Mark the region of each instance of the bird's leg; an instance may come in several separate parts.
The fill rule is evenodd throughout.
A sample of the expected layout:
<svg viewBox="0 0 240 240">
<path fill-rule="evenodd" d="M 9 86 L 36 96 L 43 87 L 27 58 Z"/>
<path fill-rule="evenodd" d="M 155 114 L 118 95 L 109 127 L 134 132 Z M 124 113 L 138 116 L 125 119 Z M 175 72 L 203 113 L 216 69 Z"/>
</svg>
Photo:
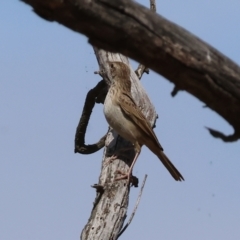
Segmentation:
<svg viewBox="0 0 240 240">
<path fill-rule="evenodd" d="M 136 153 L 133 161 L 129 169 L 128 173 L 124 173 L 119 170 L 118 169 L 118 173 L 119 173 L 124 176 L 122 176 L 115 179 L 116 181 L 119 180 L 124 179 L 128 179 L 128 183 L 130 183 L 132 175 L 133 168 L 137 160 L 138 156 L 139 156 L 141 151 L 141 147 L 138 145 L 137 147 L 135 144 Z"/>
</svg>

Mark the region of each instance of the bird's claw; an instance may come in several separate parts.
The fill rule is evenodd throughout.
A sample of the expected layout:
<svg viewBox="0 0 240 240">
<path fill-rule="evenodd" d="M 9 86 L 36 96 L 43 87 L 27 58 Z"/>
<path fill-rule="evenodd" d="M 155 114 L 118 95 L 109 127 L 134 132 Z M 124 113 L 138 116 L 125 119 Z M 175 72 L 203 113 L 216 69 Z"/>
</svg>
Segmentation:
<svg viewBox="0 0 240 240">
<path fill-rule="evenodd" d="M 120 174 L 123 176 L 115 178 L 115 181 L 124 180 L 122 179 L 127 179 L 127 183 L 130 184 L 132 185 L 130 186 L 138 187 L 138 178 L 132 175 L 132 172 L 125 173 L 120 170 L 116 170 L 117 175 L 118 174 Z"/>
<path fill-rule="evenodd" d="M 113 155 L 106 161 L 105 166 L 109 165 L 111 163 L 118 158 L 118 155 L 115 154 Z"/>
</svg>

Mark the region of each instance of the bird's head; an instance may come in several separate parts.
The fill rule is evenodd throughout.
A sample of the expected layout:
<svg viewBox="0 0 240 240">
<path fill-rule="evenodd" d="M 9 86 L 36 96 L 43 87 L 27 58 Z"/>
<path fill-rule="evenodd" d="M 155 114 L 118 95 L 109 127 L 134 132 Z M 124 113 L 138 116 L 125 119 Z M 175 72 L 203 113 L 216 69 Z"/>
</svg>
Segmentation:
<svg viewBox="0 0 240 240">
<path fill-rule="evenodd" d="M 115 78 L 122 79 L 122 78 L 127 79 L 125 78 L 130 79 L 130 70 L 129 68 L 125 63 L 121 62 L 109 62 L 110 72 L 113 79 L 115 80 Z"/>
</svg>

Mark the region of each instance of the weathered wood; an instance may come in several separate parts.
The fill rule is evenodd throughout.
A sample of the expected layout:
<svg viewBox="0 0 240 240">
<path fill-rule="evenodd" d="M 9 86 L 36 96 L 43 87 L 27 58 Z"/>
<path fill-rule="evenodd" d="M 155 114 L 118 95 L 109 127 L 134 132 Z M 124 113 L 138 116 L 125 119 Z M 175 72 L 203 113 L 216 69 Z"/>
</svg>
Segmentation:
<svg viewBox="0 0 240 240">
<path fill-rule="evenodd" d="M 212 132 L 215 136 L 220 137 L 225 141 L 232 141 L 237 140 L 240 136 L 240 67 L 225 56 L 209 45 L 177 25 L 154 13 L 133 1 L 125 0 L 101 0 L 95 1 L 91 0 L 21 0 L 32 6 L 35 12 L 40 16 L 50 21 L 56 21 L 75 31 L 85 34 L 89 39 L 90 43 L 110 51 L 119 52 L 134 59 L 151 68 L 171 81 L 176 85 L 176 89 L 187 91 L 206 104 L 206 106 L 215 111 L 233 126 L 235 133 L 229 136 L 225 136 L 216 132 Z"/>
<path fill-rule="evenodd" d="M 96 189 L 101 189 L 97 194 L 95 202 L 88 222 L 84 228 L 81 235 L 81 240 L 108 239 L 116 239 L 123 225 L 127 213 L 130 190 L 129 186 L 126 183 L 127 180 L 115 181 L 117 169 L 127 173 L 135 154 L 131 144 L 120 137 L 110 128 L 105 142 L 105 146 L 100 177 Z M 157 117 L 155 110 L 134 71 L 129 67 L 131 69 L 132 95 L 136 103 L 141 109 L 152 125 L 154 125 Z M 95 52 L 100 68 L 101 75 L 106 82 L 110 83 L 112 79 L 109 69 L 108 62 L 113 61 L 121 61 L 129 65 L 128 59 L 120 54 L 115 54 L 95 48 Z M 120 153 L 115 160 L 109 163 L 109 157 L 116 153 Z M 123 150 L 127 147 L 131 149 L 128 152 Z M 121 155 L 121 150 L 123 151 Z"/>
</svg>

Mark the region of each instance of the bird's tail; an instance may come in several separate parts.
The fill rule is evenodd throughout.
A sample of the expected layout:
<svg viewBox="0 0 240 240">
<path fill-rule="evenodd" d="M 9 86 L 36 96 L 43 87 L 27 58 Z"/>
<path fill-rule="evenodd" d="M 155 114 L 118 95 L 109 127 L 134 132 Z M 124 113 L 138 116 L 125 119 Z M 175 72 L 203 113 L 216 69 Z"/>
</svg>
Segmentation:
<svg viewBox="0 0 240 240">
<path fill-rule="evenodd" d="M 181 174 L 171 162 L 168 158 L 164 153 L 162 150 L 159 150 L 157 154 L 156 154 L 163 164 L 167 169 L 175 180 L 178 181 L 183 181 L 184 179 L 182 175 Z"/>
</svg>

